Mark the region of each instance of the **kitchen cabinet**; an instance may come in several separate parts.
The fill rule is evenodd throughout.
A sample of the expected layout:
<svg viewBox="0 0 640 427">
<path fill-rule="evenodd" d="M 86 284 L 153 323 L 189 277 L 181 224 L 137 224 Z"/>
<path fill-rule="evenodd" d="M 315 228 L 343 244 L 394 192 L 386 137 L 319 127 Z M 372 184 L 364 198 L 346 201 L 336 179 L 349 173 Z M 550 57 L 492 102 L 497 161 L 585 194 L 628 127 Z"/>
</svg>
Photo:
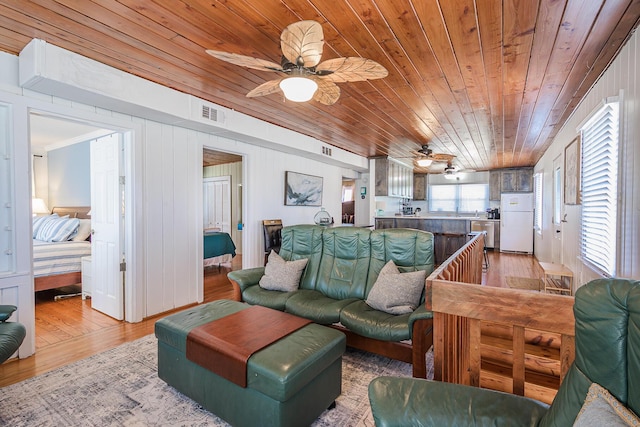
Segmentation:
<svg viewBox="0 0 640 427">
<path fill-rule="evenodd" d="M 499 169 L 490 171 L 489 187 L 490 195 L 490 200 L 500 200 L 500 196 L 502 193 L 513 192 L 529 192 L 533 191 L 532 180 L 533 182 L 533 168 L 510 168 L 508 169 Z"/>
<path fill-rule="evenodd" d="M 413 200 L 426 200 L 426 182 L 427 178 L 425 174 L 415 174 L 413 178 Z"/>
<path fill-rule="evenodd" d="M 413 173 L 412 169 L 399 163 L 387 158 L 380 158 L 375 160 L 375 196 L 384 196 L 406 198 L 413 198 Z"/>
<path fill-rule="evenodd" d="M 489 199 L 493 201 L 499 201 L 501 196 L 501 174 L 500 170 L 491 170 L 489 174 L 489 189 L 490 195 Z"/>
</svg>

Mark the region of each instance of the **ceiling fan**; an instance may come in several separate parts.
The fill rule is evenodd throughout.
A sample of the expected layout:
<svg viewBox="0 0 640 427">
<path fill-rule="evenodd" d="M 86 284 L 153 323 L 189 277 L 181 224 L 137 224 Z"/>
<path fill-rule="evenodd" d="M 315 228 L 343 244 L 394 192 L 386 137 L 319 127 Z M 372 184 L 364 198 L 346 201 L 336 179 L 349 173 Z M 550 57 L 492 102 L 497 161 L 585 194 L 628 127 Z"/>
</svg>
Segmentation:
<svg viewBox="0 0 640 427">
<path fill-rule="evenodd" d="M 313 99 L 325 105 L 333 105 L 340 97 L 340 88 L 334 83 L 360 81 L 382 78 L 388 75 L 386 68 L 371 59 L 356 57 L 345 57 L 330 59 L 320 63 L 324 41 L 322 26 L 317 21 L 305 20 L 290 24 L 284 29 L 280 37 L 282 56 L 280 64 L 269 61 L 233 53 L 211 50 L 205 50 L 208 54 L 223 61 L 257 70 L 279 72 L 281 77 L 265 82 L 249 92 L 246 96 L 251 97 L 263 96 L 282 91 L 287 99 L 297 102 L 303 102 Z"/>
<path fill-rule="evenodd" d="M 433 153 L 433 150 L 429 148 L 428 144 L 423 144 L 421 148 L 417 150 L 418 155 L 415 159 L 418 166 L 422 167 L 426 167 L 430 166 L 434 162 L 451 162 L 455 155 L 448 154 L 444 153 Z"/>
</svg>

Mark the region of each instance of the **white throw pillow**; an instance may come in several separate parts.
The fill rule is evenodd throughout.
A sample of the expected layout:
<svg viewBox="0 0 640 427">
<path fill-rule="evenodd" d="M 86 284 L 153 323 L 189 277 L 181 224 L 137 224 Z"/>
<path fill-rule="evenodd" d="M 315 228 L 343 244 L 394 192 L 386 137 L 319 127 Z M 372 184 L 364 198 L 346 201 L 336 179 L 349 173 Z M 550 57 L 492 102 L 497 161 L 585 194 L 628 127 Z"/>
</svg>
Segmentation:
<svg viewBox="0 0 640 427">
<path fill-rule="evenodd" d="M 410 313 L 414 311 L 419 305 L 422 292 L 425 286 L 426 271 L 422 270 L 413 272 L 401 273 L 400 272 L 394 262 L 391 259 L 381 270 L 377 279 L 367 297 L 366 303 L 373 308 L 387 313 L 396 315 Z"/>
<path fill-rule="evenodd" d="M 91 220 L 89 219 L 80 219 L 79 222 L 79 226 L 77 234 L 73 237 L 72 241 L 86 241 L 89 236 L 91 232 Z"/>
<path fill-rule="evenodd" d="M 286 261 L 280 256 L 272 250 L 269 255 L 267 264 L 265 268 L 265 275 L 259 280 L 259 285 L 262 289 L 289 292 L 294 291 L 298 289 L 301 276 L 309 260 L 305 258 L 293 261 Z"/>
</svg>

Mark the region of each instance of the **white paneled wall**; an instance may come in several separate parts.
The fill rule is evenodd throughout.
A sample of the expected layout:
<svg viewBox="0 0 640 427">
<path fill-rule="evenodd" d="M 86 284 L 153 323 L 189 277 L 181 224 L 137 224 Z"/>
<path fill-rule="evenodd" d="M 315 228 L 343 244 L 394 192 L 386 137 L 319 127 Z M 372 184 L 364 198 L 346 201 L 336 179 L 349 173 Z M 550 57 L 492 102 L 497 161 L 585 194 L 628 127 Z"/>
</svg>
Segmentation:
<svg viewBox="0 0 640 427">
<path fill-rule="evenodd" d="M 609 68 L 592 88 L 554 139 L 552 144 L 535 167 L 536 172 L 544 171 L 544 184 L 543 195 L 545 209 L 543 213 L 543 236 L 536 236 L 535 253 L 539 261 L 560 262 L 552 259 L 551 245 L 554 231 L 551 224 L 552 212 L 552 171 L 553 159 L 560 155 L 564 157 L 564 148 L 576 137 L 579 124 L 593 112 L 605 98 L 622 95 L 621 124 L 621 192 L 619 196 L 622 225 L 619 235 L 622 248 L 617 276 L 640 279 L 640 192 L 639 188 L 640 178 L 640 36 L 636 30 Z M 579 260 L 579 238 L 581 209 L 580 205 L 564 205 L 563 209 L 567 222 L 562 225 L 562 262 L 574 272 L 579 286 L 599 276 Z"/>
</svg>

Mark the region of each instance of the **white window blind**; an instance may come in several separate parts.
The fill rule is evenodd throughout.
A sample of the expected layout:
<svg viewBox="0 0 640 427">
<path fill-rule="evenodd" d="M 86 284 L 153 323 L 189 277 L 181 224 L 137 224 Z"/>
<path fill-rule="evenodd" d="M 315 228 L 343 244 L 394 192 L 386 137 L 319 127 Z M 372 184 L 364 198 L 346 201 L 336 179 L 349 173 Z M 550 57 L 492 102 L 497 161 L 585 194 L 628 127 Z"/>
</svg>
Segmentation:
<svg viewBox="0 0 640 427">
<path fill-rule="evenodd" d="M 543 174 L 541 172 L 534 174 L 534 187 L 535 205 L 534 228 L 540 235 L 542 229 L 542 215 L 543 199 L 542 194 Z"/>
<path fill-rule="evenodd" d="M 582 144 L 581 179 L 582 220 L 581 229 L 581 255 L 584 261 L 608 277 L 616 274 L 617 211 L 619 107 L 618 102 L 606 104 L 590 118 L 581 129 Z"/>
</svg>

